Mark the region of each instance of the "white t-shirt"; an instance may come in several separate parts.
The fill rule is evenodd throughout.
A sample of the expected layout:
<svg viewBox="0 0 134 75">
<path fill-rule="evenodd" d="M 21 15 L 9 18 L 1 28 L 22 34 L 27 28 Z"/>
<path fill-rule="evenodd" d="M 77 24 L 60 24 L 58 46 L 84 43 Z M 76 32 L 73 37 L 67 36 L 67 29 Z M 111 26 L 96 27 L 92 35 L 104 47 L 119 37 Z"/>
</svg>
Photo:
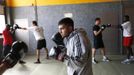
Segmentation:
<svg viewBox="0 0 134 75">
<path fill-rule="evenodd" d="M 123 36 L 126 37 L 131 37 L 132 35 L 131 25 L 130 21 L 126 21 L 128 22 L 124 22 L 122 25 L 123 29 Z"/>
<path fill-rule="evenodd" d="M 44 35 L 44 31 L 42 27 L 34 26 L 30 27 L 29 26 L 28 30 L 32 31 L 36 40 L 38 41 L 39 40 L 45 39 Z"/>
</svg>

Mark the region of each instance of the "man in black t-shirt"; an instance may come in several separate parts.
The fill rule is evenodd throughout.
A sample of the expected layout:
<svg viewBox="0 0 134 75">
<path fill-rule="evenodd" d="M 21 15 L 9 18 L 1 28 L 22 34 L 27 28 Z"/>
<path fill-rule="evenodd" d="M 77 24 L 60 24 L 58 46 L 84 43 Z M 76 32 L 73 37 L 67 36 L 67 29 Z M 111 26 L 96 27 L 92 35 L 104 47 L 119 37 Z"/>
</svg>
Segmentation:
<svg viewBox="0 0 134 75">
<path fill-rule="evenodd" d="M 95 21 L 95 25 L 93 27 L 93 42 L 92 55 L 92 63 L 95 64 L 98 62 L 95 60 L 95 57 L 96 49 L 100 49 L 103 56 L 102 62 L 103 61 L 107 61 L 108 63 L 109 59 L 105 56 L 105 48 L 102 37 L 102 33 L 104 29 L 103 29 L 99 26 L 101 22 L 101 19 L 100 18 L 96 18 Z"/>
</svg>

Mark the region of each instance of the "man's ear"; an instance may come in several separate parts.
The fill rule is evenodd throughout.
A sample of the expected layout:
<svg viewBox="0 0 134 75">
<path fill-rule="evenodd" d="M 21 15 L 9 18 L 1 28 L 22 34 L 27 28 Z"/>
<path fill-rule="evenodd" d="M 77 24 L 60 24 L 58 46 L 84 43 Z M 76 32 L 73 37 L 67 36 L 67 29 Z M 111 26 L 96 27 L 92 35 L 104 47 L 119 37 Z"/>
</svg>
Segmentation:
<svg viewBox="0 0 134 75">
<path fill-rule="evenodd" d="M 73 29 L 73 27 L 71 26 L 69 26 L 69 30 L 72 31 Z"/>
</svg>

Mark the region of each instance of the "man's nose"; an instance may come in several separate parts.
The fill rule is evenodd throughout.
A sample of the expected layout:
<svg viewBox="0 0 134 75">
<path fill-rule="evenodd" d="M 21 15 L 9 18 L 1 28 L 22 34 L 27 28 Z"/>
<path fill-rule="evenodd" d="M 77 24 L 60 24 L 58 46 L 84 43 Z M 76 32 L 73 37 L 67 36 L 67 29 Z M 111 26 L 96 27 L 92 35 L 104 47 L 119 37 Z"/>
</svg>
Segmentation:
<svg viewBox="0 0 134 75">
<path fill-rule="evenodd" d="M 62 32 L 60 29 L 59 31 L 60 35 Z"/>
</svg>

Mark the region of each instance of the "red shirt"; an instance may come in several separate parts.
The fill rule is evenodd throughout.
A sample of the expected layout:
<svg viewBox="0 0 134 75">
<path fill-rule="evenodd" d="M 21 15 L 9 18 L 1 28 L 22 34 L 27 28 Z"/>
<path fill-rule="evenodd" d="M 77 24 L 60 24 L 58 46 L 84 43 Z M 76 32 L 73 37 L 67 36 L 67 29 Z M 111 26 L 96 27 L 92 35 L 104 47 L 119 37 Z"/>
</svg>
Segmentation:
<svg viewBox="0 0 134 75">
<path fill-rule="evenodd" d="M 13 41 L 13 38 L 11 32 L 10 33 L 9 29 L 5 29 L 3 32 L 3 45 L 12 45 Z"/>
</svg>

